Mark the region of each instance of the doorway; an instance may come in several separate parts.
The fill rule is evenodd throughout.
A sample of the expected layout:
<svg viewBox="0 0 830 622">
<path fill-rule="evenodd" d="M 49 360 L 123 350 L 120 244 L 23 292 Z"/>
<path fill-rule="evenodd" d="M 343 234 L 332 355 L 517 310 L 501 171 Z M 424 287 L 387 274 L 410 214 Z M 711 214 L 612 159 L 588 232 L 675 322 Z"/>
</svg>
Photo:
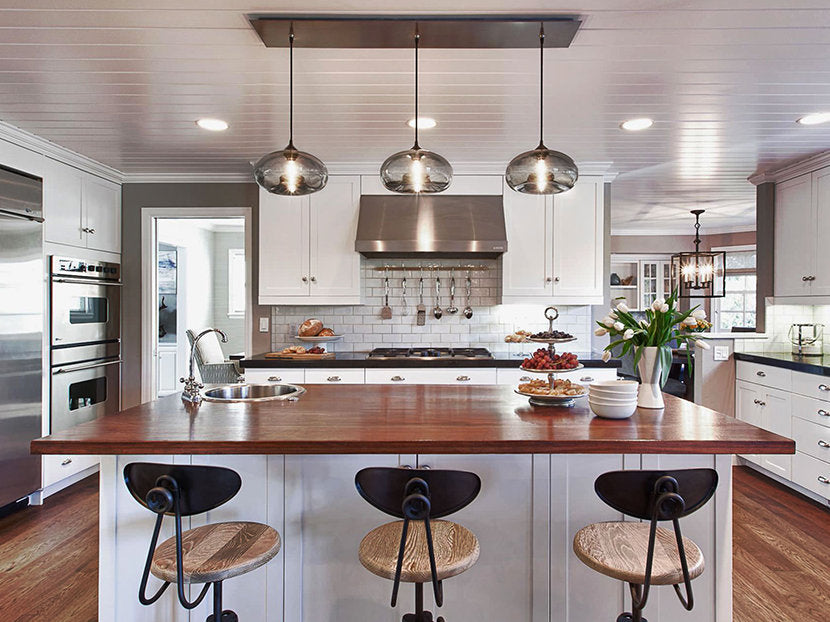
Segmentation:
<svg viewBox="0 0 830 622">
<path fill-rule="evenodd" d="M 191 212 L 196 210 L 145 210 L 143 222 L 144 254 L 143 350 L 145 354 L 143 369 L 143 396 L 146 401 L 181 391 L 179 379 L 189 375 L 190 343 L 187 331 L 197 334 L 207 328 L 218 328 L 227 335 L 228 342 L 220 343 L 218 339 L 208 344 L 209 335 L 200 342 L 210 347 L 210 363 L 228 362 L 230 371 L 233 367 L 232 359 L 243 358 L 249 352 L 251 339 L 250 278 L 250 242 L 249 213 L 240 215 L 240 209 L 199 210 L 201 217 L 182 216 L 180 212 Z M 194 374 L 199 379 L 198 364 Z M 204 357 L 207 350 L 199 348 Z"/>
</svg>

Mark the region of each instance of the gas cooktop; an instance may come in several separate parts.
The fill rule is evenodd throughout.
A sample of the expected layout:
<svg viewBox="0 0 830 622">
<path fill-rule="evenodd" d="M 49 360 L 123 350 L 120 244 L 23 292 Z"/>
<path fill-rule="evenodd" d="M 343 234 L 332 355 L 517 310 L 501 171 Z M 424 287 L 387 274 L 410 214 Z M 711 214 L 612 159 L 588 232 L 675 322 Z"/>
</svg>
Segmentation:
<svg viewBox="0 0 830 622">
<path fill-rule="evenodd" d="M 452 358 L 455 359 L 493 359 L 492 355 L 486 348 L 440 348 L 419 347 L 415 348 L 377 348 L 372 350 L 369 355 L 369 358 L 376 359 L 395 359 L 402 358 L 423 360 L 442 359 Z"/>
</svg>

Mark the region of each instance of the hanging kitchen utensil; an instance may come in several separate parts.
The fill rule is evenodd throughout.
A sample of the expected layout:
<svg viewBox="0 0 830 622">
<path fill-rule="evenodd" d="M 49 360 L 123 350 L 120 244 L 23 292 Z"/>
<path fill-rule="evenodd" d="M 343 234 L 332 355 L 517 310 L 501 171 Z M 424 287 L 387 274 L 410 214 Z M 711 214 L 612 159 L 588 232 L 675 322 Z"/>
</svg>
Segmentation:
<svg viewBox="0 0 830 622">
<path fill-rule="evenodd" d="M 401 315 L 406 316 L 409 314 L 407 300 L 407 279 L 405 275 L 402 279 L 401 310 Z"/>
<path fill-rule="evenodd" d="M 435 306 L 433 309 L 433 314 L 436 319 L 441 319 L 443 312 L 440 305 L 440 288 L 441 284 L 439 275 L 437 275 L 435 281 Z"/>
<path fill-rule="evenodd" d="M 390 288 L 388 272 L 386 272 L 384 282 L 384 305 L 381 310 L 380 314 L 381 318 L 387 320 L 392 318 L 392 310 L 389 304 L 389 298 Z"/>
<path fill-rule="evenodd" d="M 449 314 L 453 315 L 457 313 L 458 309 L 455 305 L 454 301 L 455 293 L 455 284 L 454 269 L 449 272 L 451 276 L 450 281 L 450 304 L 446 310 Z"/>
<path fill-rule="evenodd" d="M 416 324 L 419 326 L 424 326 L 426 322 L 426 308 L 424 304 L 424 287 L 423 270 L 421 270 L 420 275 L 418 289 L 419 287 L 419 303 L 416 309 Z"/>
<path fill-rule="evenodd" d="M 465 318 L 470 319 L 473 315 L 473 310 L 470 305 L 471 295 L 471 280 L 469 270 L 466 276 L 465 284 L 466 292 L 466 305 L 462 312 Z"/>
</svg>

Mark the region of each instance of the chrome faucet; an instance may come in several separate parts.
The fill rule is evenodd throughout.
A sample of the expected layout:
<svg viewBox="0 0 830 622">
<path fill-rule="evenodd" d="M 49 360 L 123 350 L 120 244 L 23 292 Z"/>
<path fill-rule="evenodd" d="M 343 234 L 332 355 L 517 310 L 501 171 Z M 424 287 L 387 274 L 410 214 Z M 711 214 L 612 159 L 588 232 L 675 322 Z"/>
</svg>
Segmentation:
<svg viewBox="0 0 830 622">
<path fill-rule="evenodd" d="M 227 343 L 228 339 L 226 334 L 222 330 L 215 328 L 209 328 L 198 334 L 194 339 L 191 348 L 189 363 L 189 376 L 180 378 L 180 382 L 184 384 L 184 389 L 182 395 L 182 401 L 198 404 L 203 400 L 199 390 L 205 387 L 203 383 L 196 381 L 194 371 L 195 356 L 197 344 L 201 338 L 210 333 L 214 332 L 219 334 L 222 343 Z"/>
</svg>

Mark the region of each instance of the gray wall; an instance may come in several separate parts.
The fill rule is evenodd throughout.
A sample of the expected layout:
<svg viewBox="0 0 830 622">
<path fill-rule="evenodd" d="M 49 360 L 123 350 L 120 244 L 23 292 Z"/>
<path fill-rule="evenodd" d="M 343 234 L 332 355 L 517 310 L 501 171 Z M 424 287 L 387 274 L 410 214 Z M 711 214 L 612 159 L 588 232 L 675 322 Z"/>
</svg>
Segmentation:
<svg viewBox="0 0 830 622">
<path fill-rule="evenodd" d="M 141 208 L 172 208 L 178 211 L 185 208 L 191 210 L 193 217 L 202 217 L 202 208 L 223 207 L 252 207 L 252 240 L 258 240 L 258 186 L 253 183 L 212 183 L 196 184 L 173 183 L 123 184 L 122 189 L 122 272 L 124 283 L 122 294 L 122 353 L 124 361 L 122 372 L 122 404 L 125 409 L 141 402 L 141 374 L 142 370 L 141 351 L 142 336 L 141 315 L 142 302 L 141 245 Z M 271 310 L 253 304 L 256 300 L 255 294 L 250 302 L 254 326 L 253 343 L 254 352 L 268 351 L 269 345 L 269 334 L 255 332 L 259 316 L 268 317 Z M 252 248 L 253 272 L 252 293 L 258 292 L 258 268 L 259 260 L 256 241 Z"/>
<path fill-rule="evenodd" d="M 775 183 L 764 183 L 756 186 L 756 217 L 757 239 L 757 265 L 756 269 L 757 279 L 756 306 L 756 328 L 758 332 L 766 332 L 766 307 L 765 298 L 774 296 L 774 227 L 775 205 Z"/>
<path fill-rule="evenodd" d="M 692 222 L 687 235 L 624 236 L 612 235 L 610 245 L 610 253 L 653 254 L 672 254 L 679 251 L 694 251 L 694 228 Z M 752 231 L 743 232 L 701 235 L 701 250 L 709 250 L 714 247 L 748 245 L 756 243 L 756 233 Z"/>
</svg>

